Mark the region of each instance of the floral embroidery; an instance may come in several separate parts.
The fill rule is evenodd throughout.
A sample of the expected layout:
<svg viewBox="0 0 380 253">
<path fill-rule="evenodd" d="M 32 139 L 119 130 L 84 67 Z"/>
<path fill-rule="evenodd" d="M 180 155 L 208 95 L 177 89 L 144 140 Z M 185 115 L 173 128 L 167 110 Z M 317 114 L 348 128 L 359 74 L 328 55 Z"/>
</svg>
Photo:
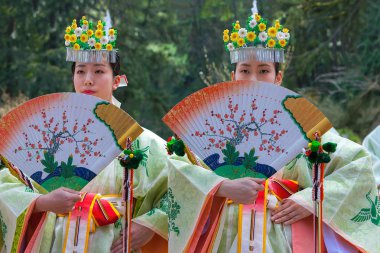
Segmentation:
<svg viewBox="0 0 380 253">
<path fill-rule="evenodd" d="M 177 225 L 176 227 L 175 221 L 177 217 L 177 216 L 180 212 L 181 206 L 176 202 L 171 188 L 169 186 L 167 194 L 168 196 L 168 207 L 169 211 L 168 215 L 169 221 L 169 232 L 171 231 L 176 233 L 177 235 L 177 236 L 181 233 Z"/>
</svg>

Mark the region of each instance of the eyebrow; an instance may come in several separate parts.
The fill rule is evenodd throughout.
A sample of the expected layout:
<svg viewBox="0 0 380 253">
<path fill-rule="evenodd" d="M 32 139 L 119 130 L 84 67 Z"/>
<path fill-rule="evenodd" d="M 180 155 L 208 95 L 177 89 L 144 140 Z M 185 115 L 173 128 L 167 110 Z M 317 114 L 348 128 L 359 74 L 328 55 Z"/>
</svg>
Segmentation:
<svg viewBox="0 0 380 253">
<path fill-rule="evenodd" d="M 270 65 L 268 64 L 261 64 L 257 66 L 261 67 L 270 67 Z"/>
<path fill-rule="evenodd" d="M 98 66 L 102 67 L 106 67 L 106 65 L 105 64 L 97 63 L 99 64 L 94 64 L 95 67 L 100 67 Z M 82 68 L 87 66 L 84 64 L 80 64 L 75 66 L 77 67 L 75 68 Z"/>
</svg>

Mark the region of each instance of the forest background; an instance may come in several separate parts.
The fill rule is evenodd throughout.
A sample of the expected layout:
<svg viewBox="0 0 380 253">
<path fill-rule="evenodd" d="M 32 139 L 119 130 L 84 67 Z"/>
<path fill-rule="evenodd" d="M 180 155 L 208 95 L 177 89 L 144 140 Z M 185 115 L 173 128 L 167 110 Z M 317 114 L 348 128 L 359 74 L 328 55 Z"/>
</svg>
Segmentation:
<svg viewBox="0 0 380 253">
<path fill-rule="evenodd" d="M 222 37 L 224 29 L 230 29 L 231 23 L 237 20 L 244 22 L 251 13 L 252 1 L 220 0 L 132 0 L 125 1 L 65 0 L 0 0 L 0 117 L 12 108 L 33 97 L 54 92 L 72 91 L 71 64 L 65 61 L 64 35 L 66 26 L 70 25 L 73 18 L 79 19 L 84 15 L 94 22 L 104 17 L 109 9 L 114 27 L 118 29 L 118 46 L 122 57 L 122 72 L 128 76 L 129 86 L 116 90 L 115 97 L 124 104 L 124 108 L 143 126 L 165 138 L 172 134 L 160 119 L 168 110 L 186 96 L 210 84 L 228 80 L 232 66 L 229 62 L 229 54 L 225 51 Z M 287 62 L 283 69 L 285 76 L 283 85 L 304 95 L 315 103 L 327 116 L 340 133 L 358 142 L 380 123 L 380 27 L 380 5 L 378 0 L 258 0 L 259 13 L 269 20 L 279 19 L 291 31 L 291 45 L 287 55 Z"/>
</svg>

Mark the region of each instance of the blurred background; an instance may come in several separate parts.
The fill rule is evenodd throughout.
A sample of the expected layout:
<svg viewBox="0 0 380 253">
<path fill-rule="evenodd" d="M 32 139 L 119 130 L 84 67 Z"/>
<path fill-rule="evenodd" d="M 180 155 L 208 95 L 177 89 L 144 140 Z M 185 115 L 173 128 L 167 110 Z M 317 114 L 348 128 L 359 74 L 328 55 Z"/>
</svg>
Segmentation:
<svg viewBox="0 0 380 253">
<path fill-rule="evenodd" d="M 71 64 L 65 62 L 66 50 L 64 44 L 65 29 L 75 17 L 78 21 L 83 15 L 94 22 L 105 17 L 107 9 L 112 17 L 113 26 L 118 29 L 118 46 L 122 59 L 122 72 L 128 76 L 129 86 L 116 90 L 115 97 L 123 103 L 123 107 L 142 125 L 166 139 L 172 133 L 160 120 L 165 113 L 187 95 L 210 84 L 228 80 L 232 66 L 229 62 L 229 54 L 225 52 L 222 37 L 224 29 L 230 29 L 231 23 L 237 20 L 244 22 L 251 13 L 252 1 L 220 0 L 135 0 L 116 1 L 80 0 L 75 1 L 63 0 L 58 1 L 38 0 L 0 0 L 0 116 L 19 104 L 33 97 L 54 92 L 72 91 Z M 380 123 L 380 0 L 258 0 L 258 8 L 261 15 L 271 21 L 277 19 L 291 30 L 291 46 L 287 54 L 287 62 L 284 68 L 284 86 L 304 95 L 316 104 L 327 116 L 342 135 L 358 142 Z"/>
</svg>

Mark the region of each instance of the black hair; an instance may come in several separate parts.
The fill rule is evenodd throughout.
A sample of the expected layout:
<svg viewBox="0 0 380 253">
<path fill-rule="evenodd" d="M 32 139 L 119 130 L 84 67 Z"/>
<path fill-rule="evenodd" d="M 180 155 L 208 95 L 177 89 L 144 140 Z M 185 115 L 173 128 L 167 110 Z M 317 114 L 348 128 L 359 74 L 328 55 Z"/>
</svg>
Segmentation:
<svg viewBox="0 0 380 253">
<path fill-rule="evenodd" d="M 118 75 L 119 75 L 120 69 L 120 57 L 119 53 L 116 53 L 116 62 L 114 63 L 109 63 L 111 67 L 113 74 L 114 77 Z M 73 63 L 71 67 L 72 76 L 74 79 L 74 77 L 76 62 L 73 62 Z"/>
<path fill-rule="evenodd" d="M 275 69 L 275 75 L 277 76 L 280 70 L 280 63 L 276 62 L 274 63 Z M 237 64 L 236 62 L 234 65 L 233 63 L 234 67 L 234 71 L 236 72 Z"/>
</svg>

